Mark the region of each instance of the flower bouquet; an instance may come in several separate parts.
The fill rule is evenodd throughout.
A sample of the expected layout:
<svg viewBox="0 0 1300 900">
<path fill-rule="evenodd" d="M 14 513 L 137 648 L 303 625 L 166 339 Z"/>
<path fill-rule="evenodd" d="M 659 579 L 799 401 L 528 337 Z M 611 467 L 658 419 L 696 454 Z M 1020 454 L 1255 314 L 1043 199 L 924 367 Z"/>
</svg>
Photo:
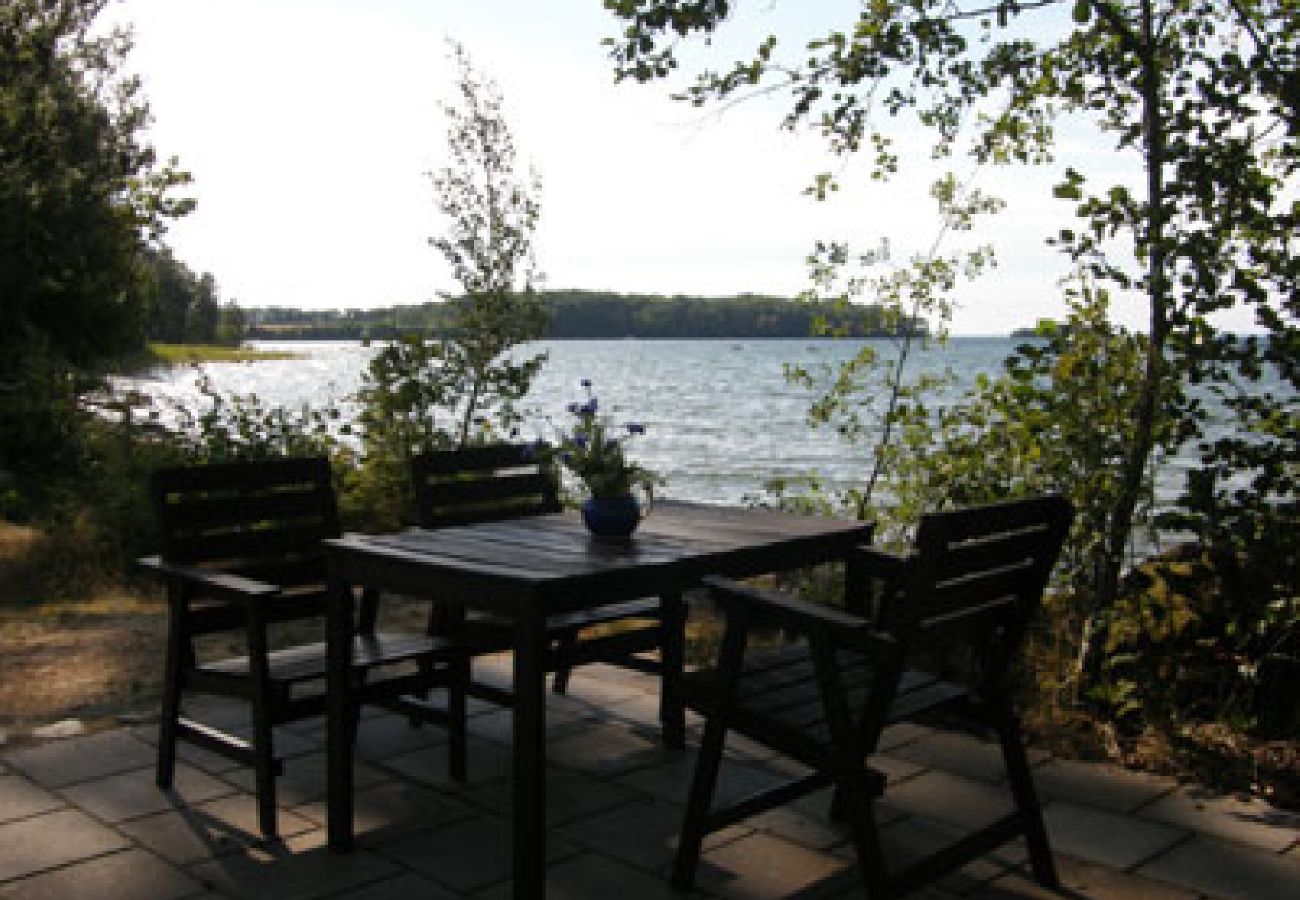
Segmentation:
<svg viewBox="0 0 1300 900">
<path fill-rule="evenodd" d="M 562 434 L 555 449 L 561 463 L 583 482 L 590 495 L 581 510 L 588 529 L 600 536 L 627 536 L 635 529 L 643 514 L 633 489 L 640 488 L 652 501 L 654 484 L 658 479 L 653 472 L 627 459 L 624 446 L 632 437 L 645 433 L 644 424 L 632 421 L 616 426 L 598 413 L 599 404 L 588 378 L 580 382 L 587 395 L 585 402 L 569 404 L 568 411 L 574 418 L 571 428 Z"/>
</svg>

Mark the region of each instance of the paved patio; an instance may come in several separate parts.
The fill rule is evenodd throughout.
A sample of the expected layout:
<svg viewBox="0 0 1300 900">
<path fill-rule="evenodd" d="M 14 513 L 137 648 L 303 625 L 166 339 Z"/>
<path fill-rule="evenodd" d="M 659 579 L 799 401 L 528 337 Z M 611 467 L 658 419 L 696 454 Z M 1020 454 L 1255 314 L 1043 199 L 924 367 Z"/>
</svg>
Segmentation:
<svg viewBox="0 0 1300 900">
<path fill-rule="evenodd" d="M 287 766 L 279 783 L 282 843 L 258 841 L 250 772 L 218 757 L 184 747 L 175 790 L 165 794 L 152 786 L 153 727 L 135 726 L 8 750 L 0 755 L 0 898 L 274 899 L 507 898 L 509 714 L 485 705 L 474 706 L 469 781 L 461 786 L 446 780 L 443 734 L 382 713 L 366 715 L 359 736 L 357 852 L 343 857 L 325 850 L 323 720 L 286 728 L 278 735 Z M 1067 896 L 1095 898 L 1233 898 L 1292 900 L 1300 895 L 1300 816 L 1112 766 L 1050 759 L 1038 755 L 1035 772 Z M 575 674 L 569 697 L 552 698 L 548 712 L 550 897 L 558 899 L 617 897 L 622 900 L 676 897 L 665 879 L 694 753 L 668 753 L 658 745 L 656 681 L 598 665 Z M 908 726 L 890 731 L 879 764 L 891 776 L 885 833 L 891 855 L 900 860 L 943 839 L 954 827 L 1000 815 L 1007 806 L 995 747 L 962 734 Z M 698 898 L 858 897 L 846 834 L 826 820 L 827 797 L 819 796 L 712 836 L 700 872 Z M 917 898 L 1034 898 L 1049 897 L 1024 874 L 1022 848 L 1013 845 L 954 874 Z M 747 791 L 788 764 L 738 740 L 730 745 L 722 790 Z M 496 659 L 487 665 L 503 678 L 507 663 Z"/>
</svg>

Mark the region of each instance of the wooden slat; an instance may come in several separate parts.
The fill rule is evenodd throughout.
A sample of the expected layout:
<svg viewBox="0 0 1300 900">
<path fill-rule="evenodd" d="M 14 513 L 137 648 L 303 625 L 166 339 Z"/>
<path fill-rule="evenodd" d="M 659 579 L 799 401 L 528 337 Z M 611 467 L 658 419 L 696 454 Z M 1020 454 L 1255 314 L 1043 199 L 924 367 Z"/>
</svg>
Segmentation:
<svg viewBox="0 0 1300 900">
<path fill-rule="evenodd" d="M 1047 522 L 1057 522 L 1068 509 L 1061 497 L 1054 496 L 1041 497 L 977 506 L 930 515 L 923 518 L 921 527 L 918 531 L 917 544 L 919 548 L 926 548 L 931 540 L 937 540 L 946 545 L 956 544 L 978 536 L 1017 530 Z"/>
<path fill-rule="evenodd" d="M 436 511 L 448 506 L 467 505 L 508 505 L 512 502 L 540 501 L 544 496 L 554 491 L 554 481 L 540 472 L 531 471 L 525 472 L 499 474 L 484 478 L 479 477 L 440 481 L 428 485 L 427 498 Z"/>
<path fill-rule="evenodd" d="M 165 504 L 164 513 L 169 528 L 191 532 L 221 529 L 267 522 L 279 522 L 309 520 L 324 521 L 329 517 L 330 504 L 327 492 L 317 485 L 309 484 L 261 493 L 183 494 Z"/>
<path fill-rule="evenodd" d="M 262 460 L 251 462 L 218 463 L 198 466 L 160 468 L 154 472 L 153 481 L 155 489 L 167 493 L 229 489 L 235 484 L 254 491 L 276 485 L 330 483 L 329 461 L 319 457 Z"/>
<path fill-rule="evenodd" d="M 555 511 L 552 505 L 535 499 L 531 500 L 525 499 L 502 504 L 448 508 L 440 507 L 432 511 L 422 511 L 420 523 L 424 528 L 437 529 L 465 526 L 499 521 L 505 516 L 512 518 L 529 518 L 544 515 Z"/>
<path fill-rule="evenodd" d="M 242 560 L 253 561 L 296 553 L 317 554 L 321 540 L 332 535 L 318 523 L 307 527 L 269 528 L 189 537 L 180 535 L 173 543 L 171 557 L 179 561 L 227 561 L 233 566 Z"/>
<path fill-rule="evenodd" d="M 417 455 L 411 463 L 417 476 L 444 475 L 470 471 L 496 470 L 506 468 L 538 465 L 537 455 L 526 445 L 497 444 L 443 451 L 434 451 Z"/>
</svg>

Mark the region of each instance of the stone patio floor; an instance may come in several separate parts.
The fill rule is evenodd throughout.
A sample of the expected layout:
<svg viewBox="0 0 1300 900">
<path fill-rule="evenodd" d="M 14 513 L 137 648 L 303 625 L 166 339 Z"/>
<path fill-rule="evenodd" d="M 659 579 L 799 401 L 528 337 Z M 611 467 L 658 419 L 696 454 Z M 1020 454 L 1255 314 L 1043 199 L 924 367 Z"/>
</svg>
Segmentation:
<svg viewBox="0 0 1300 900">
<path fill-rule="evenodd" d="M 163 793 L 152 785 L 154 728 L 145 724 L 11 749 L 0 755 L 0 897 L 153 900 L 230 897 L 275 899 L 507 898 L 510 713 L 477 703 L 472 707 L 470 777 L 464 785 L 446 779 L 444 734 L 437 728 L 413 728 L 389 713 L 366 713 L 358 740 L 357 851 L 341 856 L 325 850 L 324 722 L 316 719 L 278 731 L 286 772 L 279 780 L 281 842 L 263 842 L 257 836 L 251 772 L 218 757 L 184 746 L 175 791 Z M 1226 898 L 1293 900 L 1300 896 L 1300 818 L 1260 801 L 1213 795 L 1191 785 L 1101 764 L 1052 759 L 1035 755 L 1035 776 L 1067 897 L 1097 898 Z M 693 751 L 667 752 L 658 743 L 656 680 L 595 665 L 575 674 L 568 697 L 552 697 L 548 710 L 549 896 L 558 900 L 614 897 L 623 900 L 678 897 L 665 881 L 694 761 Z M 881 816 L 890 859 L 902 860 L 945 839 L 954 829 L 997 816 L 1008 806 L 996 747 L 964 734 L 909 726 L 890 730 L 877 763 L 891 778 Z M 826 819 L 827 796 L 819 795 L 714 835 L 706 847 L 695 898 L 860 897 L 847 835 Z M 1014 843 L 912 896 L 923 898 L 1050 898 L 1025 874 L 1023 849 Z M 743 792 L 765 783 L 790 764 L 738 739 L 729 745 L 721 790 Z M 488 671 L 504 678 L 507 660 L 488 660 Z M 236 708 L 213 709 L 237 726 Z"/>
</svg>

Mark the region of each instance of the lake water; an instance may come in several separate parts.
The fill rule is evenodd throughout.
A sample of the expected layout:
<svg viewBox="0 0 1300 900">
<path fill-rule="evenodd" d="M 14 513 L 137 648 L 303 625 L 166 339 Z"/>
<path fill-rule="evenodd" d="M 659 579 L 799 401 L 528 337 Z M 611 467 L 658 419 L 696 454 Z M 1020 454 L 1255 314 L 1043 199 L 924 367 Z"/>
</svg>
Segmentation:
<svg viewBox="0 0 1300 900">
<path fill-rule="evenodd" d="M 551 437 L 566 423 L 566 404 L 585 398 L 579 381 L 591 378 L 602 409 L 618 421 L 635 420 L 644 423 L 648 432 L 631 443 L 631 456 L 666 478 L 663 496 L 727 504 L 741 504 L 747 496 L 761 494 L 768 478 L 817 475 L 832 486 L 858 484 L 867 469 L 867 446 L 849 447 L 829 428 L 811 429 L 805 420 L 812 393 L 785 382 L 783 363 L 834 364 L 856 353 L 860 341 L 806 340 L 746 341 L 716 340 L 660 340 L 552 341 L 538 345 L 550 354 L 528 399 L 529 418 L 522 437 Z M 200 366 L 222 393 L 256 394 L 263 402 L 291 407 L 335 401 L 348 410 L 367 363 L 376 350 L 354 342 L 256 342 L 258 348 L 289 350 L 301 356 L 293 360 Z M 994 373 L 1018 341 L 1008 338 L 959 337 L 916 358 L 928 370 L 952 369 L 960 386 L 970 385 L 979 372 Z M 203 399 L 195 384 L 199 372 L 194 367 L 182 367 L 131 380 L 132 386 L 157 399 L 175 400 L 194 409 Z M 1162 483 L 1162 494 L 1177 488 L 1182 480 L 1171 471 Z"/>
</svg>

